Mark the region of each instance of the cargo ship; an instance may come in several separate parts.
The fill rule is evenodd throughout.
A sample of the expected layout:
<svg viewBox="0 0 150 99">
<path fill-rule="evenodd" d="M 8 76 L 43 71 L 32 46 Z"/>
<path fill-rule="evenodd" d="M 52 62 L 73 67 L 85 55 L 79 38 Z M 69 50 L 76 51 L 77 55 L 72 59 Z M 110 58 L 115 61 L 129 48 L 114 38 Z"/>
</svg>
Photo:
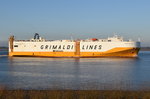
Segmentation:
<svg viewBox="0 0 150 99">
<path fill-rule="evenodd" d="M 14 36 L 10 36 L 9 41 L 9 56 L 22 56 L 41 57 L 93 57 L 91 58 L 96 57 L 137 57 L 140 49 L 140 41 L 124 40 L 123 37 L 120 37 L 116 35 L 112 37 L 109 37 L 105 39 L 101 39 L 95 38 L 80 40 L 79 39 L 75 40 L 47 40 L 41 37 L 40 37 L 38 33 L 35 33 L 34 38 L 33 38 L 29 40 L 15 40 Z"/>
</svg>

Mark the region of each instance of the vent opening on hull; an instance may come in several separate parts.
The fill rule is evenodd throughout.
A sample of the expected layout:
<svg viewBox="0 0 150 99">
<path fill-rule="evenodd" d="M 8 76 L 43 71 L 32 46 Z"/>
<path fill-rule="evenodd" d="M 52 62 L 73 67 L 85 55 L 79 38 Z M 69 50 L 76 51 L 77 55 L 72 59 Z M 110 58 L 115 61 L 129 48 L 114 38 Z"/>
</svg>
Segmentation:
<svg viewBox="0 0 150 99">
<path fill-rule="evenodd" d="M 18 47 L 18 45 L 14 45 L 14 47 Z"/>
</svg>

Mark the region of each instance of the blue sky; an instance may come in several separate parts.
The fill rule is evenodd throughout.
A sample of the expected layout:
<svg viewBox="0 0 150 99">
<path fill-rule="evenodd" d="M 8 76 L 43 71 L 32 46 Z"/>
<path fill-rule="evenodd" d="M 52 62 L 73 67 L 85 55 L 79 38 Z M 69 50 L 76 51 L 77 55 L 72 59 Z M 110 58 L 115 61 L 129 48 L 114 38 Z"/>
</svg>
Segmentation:
<svg viewBox="0 0 150 99">
<path fill-rule="evenodd" d="M 150 46 L 150 38 L 149 40 L 150 34 L 150 0 L 0 0 L 0 45 L 6 45 L 9 35 L 15 35 L 16 39 L 28 39 L 32 38 L 35 32 L 37 32 L 43 37 L 47 39 L 70 39 L 71 35 L 75 39 L 79 38 L 83 39 L 95 37 L 100 38 L 105 38 L 108 36 L 112 36 L 114 33 L 124 37 L 124 38 L 128 39 L 138 40 L 136 39 L 141 38 L 142 42 L 142 46 Z"/>
</svg>

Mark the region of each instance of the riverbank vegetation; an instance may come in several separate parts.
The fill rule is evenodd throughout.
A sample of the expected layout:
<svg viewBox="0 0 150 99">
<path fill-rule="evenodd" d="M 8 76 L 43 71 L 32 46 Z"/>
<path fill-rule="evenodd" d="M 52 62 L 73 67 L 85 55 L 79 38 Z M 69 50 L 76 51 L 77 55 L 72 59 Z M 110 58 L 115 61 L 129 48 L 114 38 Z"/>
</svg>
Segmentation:
<svg viewBox="0 0 150 99">
<path fill-rule="evenodd" d="M 104 90 L 106 91 L 94 90 L 0 90 L 0 99 L 150 99 L 150 91 L 131 91 L 111 90 L 108 91 Z"/>
</svg>

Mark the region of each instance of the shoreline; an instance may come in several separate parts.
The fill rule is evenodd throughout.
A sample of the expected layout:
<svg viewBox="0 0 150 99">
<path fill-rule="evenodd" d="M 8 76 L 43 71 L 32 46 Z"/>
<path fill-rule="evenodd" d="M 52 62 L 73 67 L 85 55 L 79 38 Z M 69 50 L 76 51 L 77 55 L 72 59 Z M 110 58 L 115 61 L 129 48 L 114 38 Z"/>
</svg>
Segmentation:
<svg viewBox="0 0 150 99">
<path fill-rule="evenodd" d="M 150 51 L 150 47 L 143 47 L 139 50 L 142 51 Z"/>
<path fill-rule="evenodd" d="M 141 91 L 143 90 L 138 91 L 134 90 L 136 91 L 131 91 L 125 90 L 127 91 L 119 90 L 21 90 L 17 89 L 19 90 L 0 90 L 0 99 L 6 99 L 4 98 L 15 99 L 44 99 L 42 98 L 47 99 L 140 99 L 138 98 L 143 99 L 150 99 L 150 90 L 147 90 L 143 91 L 145 90 Z"/>
</svg>

